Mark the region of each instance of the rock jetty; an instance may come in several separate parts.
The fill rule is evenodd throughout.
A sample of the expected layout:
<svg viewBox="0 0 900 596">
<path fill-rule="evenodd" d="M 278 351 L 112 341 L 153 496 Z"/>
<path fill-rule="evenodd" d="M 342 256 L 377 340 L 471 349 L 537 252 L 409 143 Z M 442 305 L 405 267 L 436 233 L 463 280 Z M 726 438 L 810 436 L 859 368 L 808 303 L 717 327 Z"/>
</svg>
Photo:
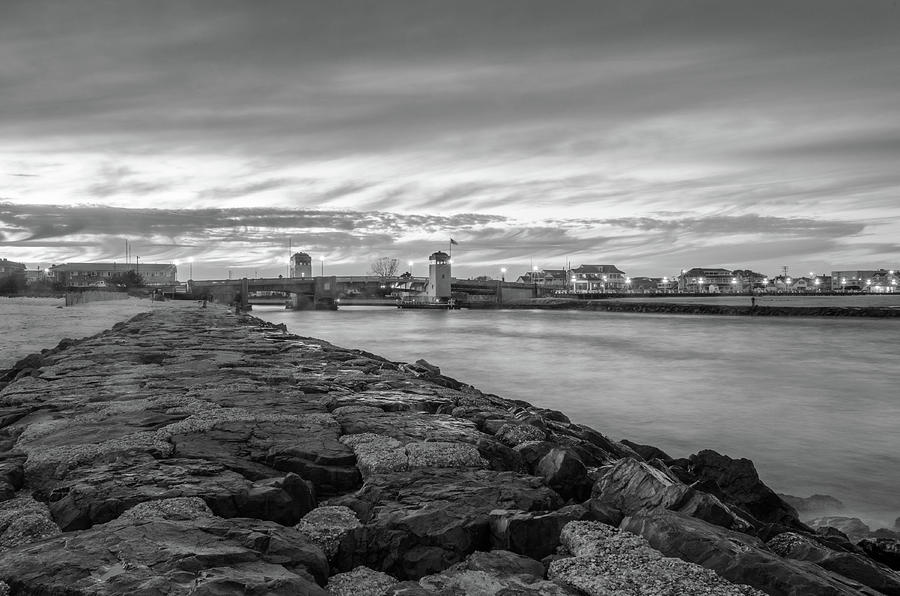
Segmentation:
<svg viewBox="0 0 900 596">
<path fill-rule="evenodd" d="M 0 594 L 56 595 L 101 594 L 467 595 L 900 594 L 900 578 L 882 554 L 878 560 L 833 527 L 812 528 L 800 522 L 796 510 L 761 482 L 751 462 L 706 451 L 678 460 L 651 446 L 615 441 L 554 411 L 484 393 L 447 376 L 426 361 L 408 364 L 292 334 L 255 318 L 191 304 L 162 306 L 85 340 L 68 342 L 25 359 L 2 376 L 0 392 Z"/>
</svg>

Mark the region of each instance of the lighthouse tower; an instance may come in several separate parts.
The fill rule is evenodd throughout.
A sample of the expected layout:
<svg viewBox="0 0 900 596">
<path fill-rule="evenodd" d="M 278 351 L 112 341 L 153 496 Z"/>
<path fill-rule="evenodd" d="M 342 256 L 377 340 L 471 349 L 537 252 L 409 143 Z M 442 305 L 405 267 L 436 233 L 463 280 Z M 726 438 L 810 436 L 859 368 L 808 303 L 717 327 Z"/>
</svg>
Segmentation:
<svg viewBox="0 0 900 596">
<path fill-rule="evenodd" d="M 290 278 L 312 278 L 312 273 L 311 258 L 307 253 L 299 252 L 293 255 L 290 260 Z"/>
<path fill-rule="evenodd" d="M 448 300 L 451 296 L 451 267 L 449 255 L 441 251 L 437 251 L 429 256 L 429 274 L 428 297 L 434 301 L 443 301 Z"/>
</svg>

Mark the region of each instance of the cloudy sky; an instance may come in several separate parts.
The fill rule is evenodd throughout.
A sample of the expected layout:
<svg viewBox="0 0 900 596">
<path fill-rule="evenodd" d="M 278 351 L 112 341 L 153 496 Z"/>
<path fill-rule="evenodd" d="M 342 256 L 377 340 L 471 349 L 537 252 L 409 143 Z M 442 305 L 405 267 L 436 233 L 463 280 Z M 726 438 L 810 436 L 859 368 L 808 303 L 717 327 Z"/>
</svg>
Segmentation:
<svg viewBox="0 0 900 596">
<path fill-rule="evenodd" d="M 787 264 L 793 272 L 900 265 L 900 6 L 896 0 L 577 1 L 247 1 L 4 0 L 0 28 L 0 256 L 37 266 L 68 261 L 123 260 L 126 238 L 142 262 L 180 261 L 184 279 L 190 258 L 195 278 L 285 273 L 289 244 L 325 261 L 326 274 L 365 273 L 378 255 L 416 261 L 412 272 L 424 275 L 428 254 L 454 240 L 455 273 L 465 276 L 583 263 L 614 263 L 631 275 L 667 275 L 688 266 L 750 267 L 771 275 Z"/>
</svg>

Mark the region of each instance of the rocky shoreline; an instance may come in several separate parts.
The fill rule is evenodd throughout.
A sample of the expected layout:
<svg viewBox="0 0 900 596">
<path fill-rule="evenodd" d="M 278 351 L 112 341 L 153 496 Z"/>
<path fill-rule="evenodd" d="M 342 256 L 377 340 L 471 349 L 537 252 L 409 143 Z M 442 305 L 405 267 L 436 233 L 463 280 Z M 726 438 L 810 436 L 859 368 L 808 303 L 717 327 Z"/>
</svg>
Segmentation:
<svg viewBox="0 0 900 596">
<path fill-rule="evenodd" d="M 220 308 L 183 304 L 140 315 L 100 334 L 27 357 L 0 376 L 0 594 L 279 594 L 428 595 L 785 594 L 900 594 L 897 534 L 887 529 L 877 536 L 850 536 L 825 522 L 816 529 L 800 521 L 797 510 L 761 482 L 751 462 L 704 450 L 687 458 L 673 458 L 651 446 L 615 441 L 554 411 L 484 393 L 444 375 L 428 362 L 396 363 L 373 354 L 287 333 L 286 329 Z"/>
<path fill-rule="evenodd" d="M 677 303 L 656 299 L 643 302 L 626 302 L 613 299 L 577 300 L 562 298 L 538 298 L 499 305 L 490 304 L 480 305 L 477 308 L 573 310 L 638 313 L 715 315 L 732 316 L 789 317 L 849 317 L 894 318 L 900 317 L 900 308 L 880 307 L 834 306 L 766 306 Z"/>
</svg>

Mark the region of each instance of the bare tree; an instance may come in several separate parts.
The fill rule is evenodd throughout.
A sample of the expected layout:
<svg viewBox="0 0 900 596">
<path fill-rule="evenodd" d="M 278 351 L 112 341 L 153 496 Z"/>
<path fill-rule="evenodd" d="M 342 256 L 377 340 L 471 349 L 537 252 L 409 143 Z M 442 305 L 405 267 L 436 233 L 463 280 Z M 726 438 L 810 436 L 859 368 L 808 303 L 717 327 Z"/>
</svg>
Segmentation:
<svg viewBox="0 0 900 596">
<path fill-rule="evenodd" d="M 380 257 L 373 262 L 371 266 L 371 272 L 376 275 L 384 279 L 391 278 L 396 276 L 399 268 L 399 263 L 396 258 Z"/>
</svg>

